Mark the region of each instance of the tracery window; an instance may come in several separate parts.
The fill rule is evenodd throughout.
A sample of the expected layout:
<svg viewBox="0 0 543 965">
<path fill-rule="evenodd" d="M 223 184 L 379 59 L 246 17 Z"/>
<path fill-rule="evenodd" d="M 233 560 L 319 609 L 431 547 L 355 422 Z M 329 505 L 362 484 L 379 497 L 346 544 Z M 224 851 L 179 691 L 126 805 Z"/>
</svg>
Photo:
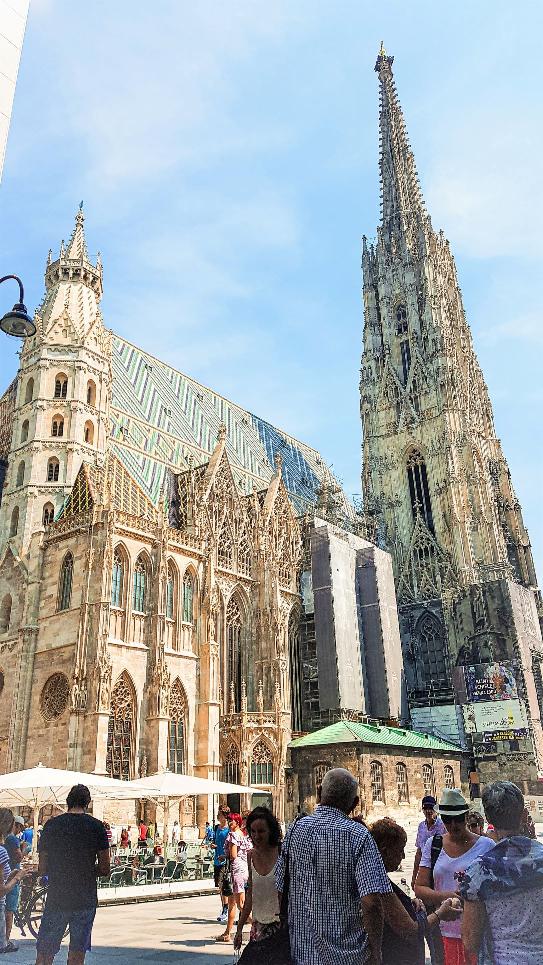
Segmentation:
<svg viewBox="0 0 543 965">
<path fill-rule="evenodd" d="M 183 581 L 183 622 L 192 624 L 194 617 L 194 583 L 193 578 L 190 572 L 186 572 Z"/>
<path fill-rule="evenodd" d="M 444 788 L 454 788 L 454 773 L 452 765 L 444 765 Z"/>
<path fill-rule="evenodd" d="M 71 599 L 73 575 L 73 556 L 69 551 L 64 558 L 61 568 L 59 580 L 58 601 L 57 610 L 61 611 L 69 609 L 71 604 Z"/>
<path fill-rule="evenodd" d="M 19 487 L 23 486 L 24 482 L 25 470 L 25 464 L 23 460 L 18 467 L 17 473 L 16 486 Z"/>
<path fill-rule="evenodd" d="M 251 572 L 251 551 L 248 539 L 245 534 L 241 539 L 238 545 L 238 571 L 240 574 L 248 576 Z"/>
<path fill-rule="evenodd" d="M 239 752 L 235 745 L 231 744 L 228 749 L 222 763 L 222 774 L 223 780 L 230 783 L 239 784 L 240 773 L 239 758 Z"/>
<path fill-rule="evenodd" d="M 396 777 L 398 796 L 398 803 L 409 803 L 409 793 L 407 768 L 404 762 L 398 762 L 396 765 Z"/>
<path fill-rule="evenodd" d="M 147 566 L 144 558 L 140 556 L 136 562 L 134 569 L 133 590 L 133 608 L 134 612 L 142 613 L 146 613 L 147 593 Z"/>
<path fill-rule="evenodd" d="M 405 304 L 399 304 L 396 308 L 396 332 L 399 336 L 408 332 L 407 312 Z"/>
<path fill-rule="evenodd" d="M 47 481 L 55 481 L 55 482 L 59 480 L 59 460 L 55 457 L 48 459 L 47 468 Z"/>
<path fill-rule="evenodd" d="M 50 502 L 44 503 L 42 514 L 42 522 L 44 526 L 51 524 L 54 520 L 54 505 Z"/>
<path fill-rule="evenodd" d="M 175 598 L 176 596 L 175 590 L 176 586 L 175 572 L 172 564 L 168 562 L 165 590 L 165 613 L 166 619 L 174 620 L 175 616 L 176 602 Z"/>
<path fill-rule="evenodd" d="M 227 672 L 228 694 L 232 681 L 234 686 L 234 709 L 237 713 L 241 708 L 241 692 L 242 672 L 241 649 L 242 645 L 243 623 L 242 612 L 237 598 L 234 593 L 229 600 L 226 613 Z"/>
<path fill-rule="evenodd" d="M 135 730 L 135 695 L 133 686 L 128 673 L 124 672 L 117 681 L 112 692 L 110 714 L 108 724 L 108 733 L 106 759 L 106 767 L 108 775 L 117 779 L 130 780 L 132 769 L 134 736 Z"/>
<path fill-rule="evenodd" d="M 422 767 L 422 778 L 423 786 L 425 794 L 430 794 L 434 795 L 435 791 L 435 784 L 433 768 L 430 764 L 424 764 Z"/>
<path fill-rule="evenodd" d="M 111 600 L 111 604 L 115 607 L 121 608 L 123 605 L 124 595 L 125 562 L 122 555 L 119 551 L 115 551 L 114 555 L 112 571 Z"/>
<path fill-rule="evenodd" d="M 16 536 L 18 532 L 19 522 L 19 507 L 15 506 L 13 510 L 11 515 L 10 528 L 10 537 Z"/>
<path fill-rule="evenodd" d="M 423 686 L 447 686 L 448 681 L 445 652 L 445 640 L 444 629 L 440 621 L 433 613 L 426 612 L 419 620 L 416 626 L 416 633 L 418 644 L 417 650 L 420 661 L 420 669 L 423 675 Z"/>
<path fill-rule="evenodd" d="M 299 611 L 292 611 L 289 618 L 288 629 L 289 664 L 291 700 L 291 727 L 293 731 L 301 731 L 303 718 L 303 683 L 302 662 L 300 648 Z"/>
<path fill-rule="evenodd" d="M 51 435 L 54 437 L 63 437 L 64 433 L 64 419 L 61 415 L 57 415 L 53 417 L 51 428 Z"/>
<path fill-rule="evenodd" d="M 409 488 L 413 516 L 420 514 L 432 534 L 434 534 L 434 523 L 428 482 L 426 465 L 423 457 L 419 450 L 415 449 L 410 452 L 407 462 L 407 468 Z"/>
<path fill-rule="evenodd" d="M 180 681 L 177 677 L 171 689 L 170 702 L 169 743 L 169 769 L 174 773 L 181 774 L 185 773 L 186 765 L 186 747 L 185 743 L 186 727 L 187 703 L 185 694 Z"/>
<path fill-rule="evenodd" d="M 51 721 L 60 717 L 65 711 L 68 705 L 70 690 L 70 685 L 67 677 L 62 673 L 54 673 L 47 680 L 42 690 L 40 698 L 40 710 L 45 720 Z"/>
<path fill-rule="evenodd" d="M 67 397 L 67 378 L 65 374 L 59 373 L 55 379 L 55 383 L 54 398 L 61 398 L 63 399 Z"/>
<path fill-rule="evenodd" d="M 23 442 L 27 441 L 29 433 L 29 420 L 24 420 L 21 427 L 21 437 L 20 441 Z"/>
<path fill-rule="evenodd" d="M 373 761 L 370 765 L 370 783 L 373 803 L 385 803 L 385 795 L 383 771 L 383 767 L 381 763 L 377 761 Z"/>
<path fill-rule="evenodd" d="M 259 741 L 253 749 L 250 770 L 250 778 L 251 784 L 262 785 L 273 785 L 273 763 L 271 751 L 264 741 Z"/>
<path fill-rule="evenodd" d="M 25 398 L 25 404 L 31 402 L 33 398 L 34 388 L 34 379 L 30 378 L 27 383 L 26 387 Z"/>
<path fill-rule="evenodd" d="M 0 633 L 6 633 L 9 629 L 11 620 L 12 602 L 12 598 L 10 594 L 7 594 L 3 597 L 0 609 Z"/>
</svg>

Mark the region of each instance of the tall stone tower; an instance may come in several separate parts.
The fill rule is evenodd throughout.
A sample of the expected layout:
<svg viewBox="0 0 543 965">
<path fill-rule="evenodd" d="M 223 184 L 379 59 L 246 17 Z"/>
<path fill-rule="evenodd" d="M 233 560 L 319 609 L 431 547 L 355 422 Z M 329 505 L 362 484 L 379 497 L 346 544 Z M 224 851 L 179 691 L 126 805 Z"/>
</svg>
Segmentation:
<svg viewBox="0 0 543 965">
<path fill-rule="evenodd" d="M 82 461 L 93 463 L 103 458 L 106 444 L 111 384 L 111 335 L 104 328 L 99 306 L 102 290 L 102 268 L 99 256 L 95 266 L 90 261 L 85 241 L 83 212 L 80 207 L 68 245 L 61 243 L 59 257 L 54 261 L 50 251 L 46 266 L 44 299 L 35 316 L 37 331 L 23 346 L 19 374 L 10 397 L 14 408 L 10 441 L 6 445 L 8 468 L 0 513 L 0 545 L 10 538 L 18 549 L 25 550 L 32 533 L 55 518 L 71 490 Z"/>
<path fill-rule="evenodd" d="M 374 244 L 363 241 L 364 344 L 360 382 L 363 435 L 363 490 L 366 516 L 376 537 L 393 555 L 407 688 L 413 723 L 451 732 L 465 724 L 458 708 L 458 676 L 454 668 L 509 660 L 515 673 L 522 705 L 539 734 L 541 636 L 538 621 L 539 597 L 529 541 L 503 452 L 495 431 L 491 403 L 466 320 L 453 256 L 442 231 L 435 232 L 424 204 L 392 72 L 393 59 L 381 48 L 376 64 L 380 89 L 380 149 L 381 221 Z M 442 712 L 425 717 L 423 711 L 438 707 Z"/>
</svg>

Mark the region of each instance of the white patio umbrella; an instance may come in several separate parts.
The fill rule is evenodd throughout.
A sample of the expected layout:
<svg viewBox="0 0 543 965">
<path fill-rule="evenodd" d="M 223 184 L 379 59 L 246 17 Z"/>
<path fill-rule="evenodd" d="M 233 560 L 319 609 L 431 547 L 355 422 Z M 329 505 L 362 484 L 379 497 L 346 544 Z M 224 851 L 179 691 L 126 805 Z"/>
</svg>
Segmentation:
<svg viewBox="0 0 543 965">
<path fill-rule="evenodd" d="M 0 806 L 11 807 L 31 806 L 34 811 L 33 853 L 37 847 L 37 830 L 40 810 L 44 805 L 51 804 L 64 806 L 68 792 L 75 784 L 83 784 L 88 787 L 92 798 L 134 799 L 147 796 L 147 788 L 139 786 L 137 781 L 130 782 L 118 780 L 101 775 L 46 767 L 40 762 L 36 767 L 6 774 L 0 775 Z"/>
<path fill-rule="evenodd" d="M 130 783 L 139 788 L 143 786 L 147 789 L 147 794 L 142 796 L 152 797 L 164 808 L 164 843 L 166 846 L 167 840 L 169 798 L 215 794 L 249 794 L 258 793 L 260 789 L 212 779 L 200 778 L 189 775 L 177 774 L 165 769 L 164 771 L 138 780 Z"/>
</svg>

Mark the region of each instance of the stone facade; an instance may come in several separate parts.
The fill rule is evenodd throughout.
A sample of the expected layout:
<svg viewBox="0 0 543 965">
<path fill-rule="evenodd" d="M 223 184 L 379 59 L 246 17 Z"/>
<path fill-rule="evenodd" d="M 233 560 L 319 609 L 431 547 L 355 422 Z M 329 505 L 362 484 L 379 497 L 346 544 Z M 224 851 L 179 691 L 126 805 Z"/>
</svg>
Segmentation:
<svg viewBox="0 0 543 965">
<path fill-rule="evenodd" d="M 543 650 L 539 622 L 541 606 L 529 541 L 504 455 L 495 431 L 491 403 L 466 320 L 453 257 L 444 233 L 435 231 L 425 208 L 392 75 L 392 59 L 382 48 L 376 64 L 380 87 L 380 160 L 382 216 L 375 243 L 363 242 L 364 344 L 360 382 L 363 431 L 363 491 L 367 531 L 392 553 L 409 702 L 412 710 L 437 705 L 454 706 L 453 667 L 507 658 L 515 664 L 520 688 L 529 710 L 532 746 L 540 772 L 543 768 L 540 659 Z M 475 593 L 490 599 L 493 592 L 502 601 L 497 609 L 490 605 L 476 631 L 470 612 Z M 532 616 L 530 634 L 519 629 L 517 596 Z"/>
<path fill-rule="evenodd" d="M 420 812 L 420 801 L 426 793 L 438 794 L 446 786 L 462 787 L 466 779 L 465 757 L 460 750 L 444 744 L 442 748 L 432 747 L 424 748 L 401 745 L 379 744 L 378 737 L 370 743 L 352 734 L 342 733 L 338 741 L 330 726 L 311 736 L 309 744 L 302 739 L 292 743 L 290 750 L 290 769 L 287 773 L 287 817 L 293 819 L 298 811 L 311 812 L 317 804 L 317 786 L 321 783 L 323 774 L 332 767 L 345 767 L 358 778 L 360 793 L 360 811 L 370 822 L 386 815 L 395 817 L 399 822 L 414 819 Z M 350 726 L 347 721 L 333 728 Z M 387 729 L 388 736 L 392 729 Z"/>
</svg>

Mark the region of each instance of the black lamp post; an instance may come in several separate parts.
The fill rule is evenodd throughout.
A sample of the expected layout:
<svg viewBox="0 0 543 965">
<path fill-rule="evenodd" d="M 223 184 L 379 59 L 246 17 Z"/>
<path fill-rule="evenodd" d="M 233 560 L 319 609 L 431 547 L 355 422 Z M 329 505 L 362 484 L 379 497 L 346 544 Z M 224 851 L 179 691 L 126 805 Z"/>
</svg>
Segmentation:
<svg viewBox="0 0 543 965">
<path fill-rule="evenodd" d="M 36 327 L 33 320 L 30 317 L 24 304 L 24 292 L 23 285 L 18 276 L 12 275 L 7 275 L 0 278 L 0 284 L 9 279 L 13 279 L 18 283 L 20 291 L 20 301 L 14 305 L 13 309 L 4 315 L 0 320 L 0 329 L 7 334 L 13 336 L 23 338 L 28 338 L 32 336 L 36 333 Z"/>
</svg>

